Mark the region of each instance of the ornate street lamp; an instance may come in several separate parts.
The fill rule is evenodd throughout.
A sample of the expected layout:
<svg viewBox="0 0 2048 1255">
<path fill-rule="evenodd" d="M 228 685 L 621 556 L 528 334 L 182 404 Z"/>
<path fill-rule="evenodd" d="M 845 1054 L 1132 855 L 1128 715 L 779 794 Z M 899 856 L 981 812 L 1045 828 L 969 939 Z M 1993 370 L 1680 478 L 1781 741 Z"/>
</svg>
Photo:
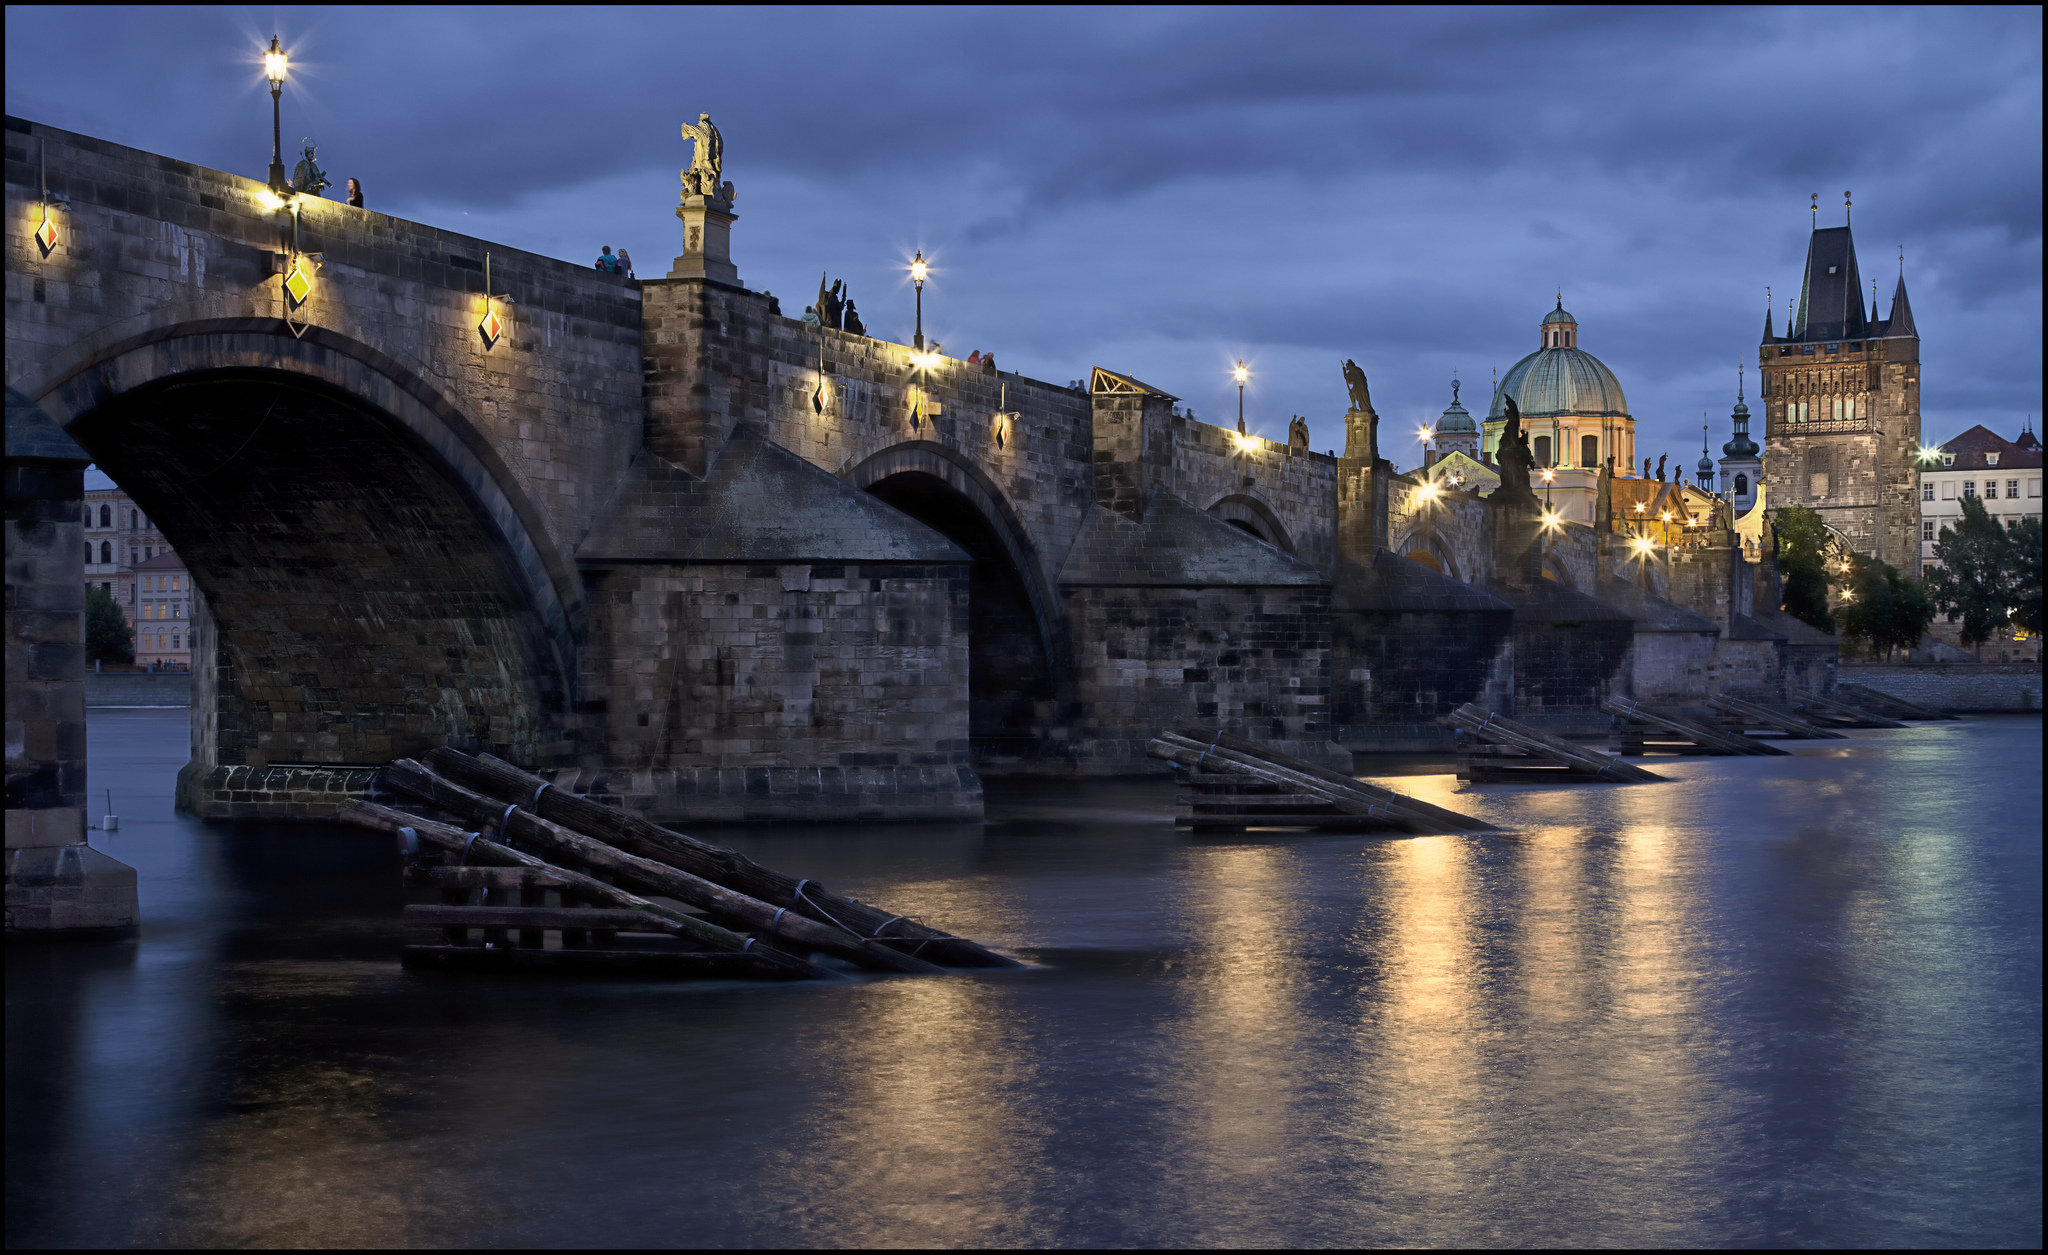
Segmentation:
<svg viewBox="0 0 2048 1255">
<path fill-rule="evenodd" d="M 288 64 L 288 56 L 281 47 L 278 37 L 274 34 L 270 47 L 264 54 L 264 73 L 269 82 L 273 103 L 273 155 L 269 173 L 269 187 L 274 194 L 282 196 L 287 192 L 288 181 L 281 155 L 280 95 Z"/>
<path fill-rule="evenodd" d="M 922 334 L 921 307 L 922 289 L 928 273 L 928 268 L 919 248 L 910 267 L 910 272 L 913 279 L 916 293 L 916 327 L 912 345 L 921 352 L 924 346 L 924 338 Z"/>
<path fill-rule="evenodd" d="M 1241 359 L 1236 364 L 1233 372 L 1238 391 L 1239 411 L 1237 429 L 1240 436 L 1247 434 L 1247 428 L 1245 423 L 1243 402 L 1245 385 L 1248 380 L 1249 371 Z"/>
</svg>

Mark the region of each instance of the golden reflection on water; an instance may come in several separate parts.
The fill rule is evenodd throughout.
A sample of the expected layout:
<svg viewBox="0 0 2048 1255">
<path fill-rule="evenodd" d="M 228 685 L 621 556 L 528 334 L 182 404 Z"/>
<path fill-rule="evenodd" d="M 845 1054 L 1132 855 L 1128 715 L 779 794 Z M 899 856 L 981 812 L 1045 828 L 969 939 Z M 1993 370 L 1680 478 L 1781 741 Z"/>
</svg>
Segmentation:
<svg viewBox="0 0 2048 1255">
<path fill-rule="evenodd" d="M 1001 989 L 972 977 L 953 977 L 881 980 L 859 991 L 831 1012 L 839 1027 L 823 1044 L 834 1046 L 833 1077 L 781 1165 L 789 1179 L 762 1183 L 789 1200 L 813 1244 L 836 1246 L 899 1247 L 1020 1244 L 1040 1226 L 1028 1203 L 1005 1187 L 1025 1177 L 1024 1163 L 1037 1159 L 1041 1135 L 1014 1107 L 1012 1095 L 1023 1087 L 1032 1068 L 1018 1042 L 1023 1026 L 1003 1023 Z"/>
<path fill-rule="evenodd" d="M 1269 1186 L 1299 1145 L 1302 1115 L 1295 1110 L 1301 1049 L 1305 1032 L 1299 1005 L 1302 978 L 1299 887 L 1291 871 L 1299 865 L 1284 844 L 1199 848 L 1189 858 L 1182 909 L 1202 949 L 1186 993 L 1187 1016 L 1172 1034 L 1178 1041 L 1171 1055 L 1176 1071 L 1167 1089 L 1177 1107 L 1177 1157 L 1187 1162 L 1205 1187 Z M 1234 1234 L 1227 1225 L 1203 1238 L 1226 1246 L 1232 1237 L 1256 1238 L 1254 1233 Z"/>
<path fill-rule="evenodd" d="M 1360 861 L 1362 876 L 1377 879 L 1376 893 L 1386 906 L 1378 939 L 1382 981 L 1361 985 L 1359 1059 L 1367 1061 L 1354 1079 L 1353 1137 L 1376 1150 L 1371 1158 L 1387 1166 L 1404 1195 L 1441 1201 L 1471 1188 L 1484 1163 L 1465 1152 L 1485 1132 L 1482 1019 L 1477 1005 L 1483 982 L 1473 938 L 1475 896 L 1474 847 L 1464 838 L 1435 836 L 1399 841 Z"/>
</svg>

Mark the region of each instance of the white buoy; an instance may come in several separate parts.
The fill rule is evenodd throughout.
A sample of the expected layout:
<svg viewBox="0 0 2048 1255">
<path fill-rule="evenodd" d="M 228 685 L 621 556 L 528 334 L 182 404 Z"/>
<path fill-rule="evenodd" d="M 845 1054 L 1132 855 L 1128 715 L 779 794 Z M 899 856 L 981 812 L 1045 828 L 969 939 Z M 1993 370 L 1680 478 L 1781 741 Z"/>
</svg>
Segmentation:
<svg viewBox="0 0 2048 1255">
<path fill-rule="evenodd" d="M 107 793 L 107 812 L 103 816 L 100 826 L 101 830 L 107 832 L 113 832 L 118 831 L 119 821 L 118 817 L 111 812 L 111 794 L 110 789 Z"/>
</svg>

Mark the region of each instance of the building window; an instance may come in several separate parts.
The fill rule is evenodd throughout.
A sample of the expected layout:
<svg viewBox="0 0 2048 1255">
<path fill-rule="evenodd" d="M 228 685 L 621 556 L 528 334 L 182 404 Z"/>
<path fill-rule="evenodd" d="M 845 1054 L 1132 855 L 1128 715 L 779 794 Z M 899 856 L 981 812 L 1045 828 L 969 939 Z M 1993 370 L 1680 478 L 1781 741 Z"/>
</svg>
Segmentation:
<svg viewBox="0 0 2048 1255">
<path fill-rule="evenodd" d="M 103 563 L 111 563 L 113 560 L 112 551 L 110 542 L 102 542 L 101 546 L 100 561 Z"/>
<path fill-rule="evenodd" d="M 1942 491 L 1941 495 L 1943 500 L 1953 500 L 1955 497 L 1955 481 L 1942 481 Z"/>
<path fill-rule="evenodd" d="M 1540 467 L 1549 467 L 1552 463 L 1551 453 L 1552 445 L 1550 436 L 1538 436 L 1534 442 L 1534 450 L 1536 463 Z"/>
<path fill-rule="evenodd" d="M 175 619 L 182 619 L 182 610 L 183 606 L 182 602 L 172 603 L 172 613 L 171 617 Z"/>
<path fill-rule="evenodd" d="M 2031 498 L 2039 498 L 2041 494 L 2042 482 L 2040 478 L 2031 478 L 2028 482 L 2028 496 Z"/>
<path fill-rule="evenodd" d="M 1936 539 L 1935 530 L 1935 523 L 1931 520 L 1922 522 L 1922 537 L 1923 541 L 1932 541 Z"/>
<path fill-rule="evenodd" d="M 139 516 L 138 511 L 130 510 L 130 522 L 129 526 L 130 530 L 139 530 Z"/>
<path fill-rule="evenodd" d="M 1963 496 L 1967 498 L 1976 496 L 1976 485 L 1975 481 L 1962 481 Z"/>
<path fill-rule="evenodd" d="M 1986 480 L 1984 486 L 1986 499 L 1996 500 L 1998 496 L 1998 486 L 1996 480 Z"/>
<path fill-rule="evenodd" d="M 1747 496 L 1749 492 L 1749 483 L 1746 474 L 1737 474 L 1735 478 L 1734 496 L 1741 497 Z"/>
<path fill-rule="evenodd" d="M 112 526 L 112 514 L 110 506 L 102 504 L 100 508 L 100 513 L 99 526 L 103 528 L 107 528 Z"/>
<path fill-rule="evenodd" d="M 1942 456 L 1942 463 L 1945 468 L 1952 468 L 1955 460 L 1955 455 L 1951 453 L 1944 453 Z"/>
<path fill-rule="evenodd" d="M 1599 460 L 1598 449 L 1598 436 L 1586 435 L 1581 438 L 1581 465 L 1587 467 L 1593 467 L 1597 465 Z"/>
<path fill-rule="evenodd" d="M 172 640 L 172 647 L 174 650 L 183 648 L 181 643 L 182 637 L 178 635 L 173 635 Z"/>
<path fill-rule="evenodd" d="M 1848 420 L 1853 420 L 1857 417 L 1856 404 L 1856 399 L 1852 397 L 1846 400 L 1844 404 L 1845 416 Z"/>
<path fill-rule="evenodd" d="M 1843 419 L 1843 401 L 1839 398 L 1832 399 L 1832 416 L 1834 420 L 1839 421 Z"/>
<path fill-rule="evenodd" d="M 1987 467 L 1997 467 L 2000 454 L 1997 452 L 1986 452 L 1985 457 Z"/>
<path fill-rule="evenodd" d="M 1935 498 L 1935 486 L 1933 482 L 1929 481 L 1922 484 L 1921 500 L 1926 501 L 1933 501 Z"/>
<path fill-rule="evenodd" d="M 2006 483 L 2006 490 L 2005 494 L 2008 499 L 2017 499 L 2019 495 L 2019 480 L 2008 480 Z"/>
</svg>

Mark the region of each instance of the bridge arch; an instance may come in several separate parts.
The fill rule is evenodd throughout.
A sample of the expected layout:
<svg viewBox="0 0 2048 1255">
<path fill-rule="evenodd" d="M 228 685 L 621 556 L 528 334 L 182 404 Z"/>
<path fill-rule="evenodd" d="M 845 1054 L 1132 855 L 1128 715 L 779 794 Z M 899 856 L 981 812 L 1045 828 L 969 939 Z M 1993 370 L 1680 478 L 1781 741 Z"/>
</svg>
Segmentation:
<svg viewBox="0 0 2048 1255">
<path fill-rule="evenodd" d="M 1223 497 L 1209 507 L 1207 512 L 1290 554 L 1295 552 L 1294 542 L 1276 513 L 1267 503 L 1252 494 L 1234 493 Z"/>
<path fill-rule="evenodd" d="M 1035 544 L 998 485 L 980 467 L 951 447 L 933 441 L 913 441 L 885 448 L 841 473 L 849 483 L 943 533 L 974 557 L 969 589 L 970 671 L 970 731 L 980 753 L 1005 754 L 1039 740 L 1056 719 L 1056 696 L 1067 675 L 1064 607 L 1050 584 Z"/>
<path fill-rule="evenodd" d="M 543 759 L 547 725 L 570 695 L 580 597 L 536 510 L 484 434 L 434 386 L 387 355 L 323 328 L 293 338 L 277 319 L 225 319 L 158 328 L 116 344 L 43 385 L 36 399 L 146 511 L 184 559 L 217 627 L 210 642 L 202 615 L 194 701 L 194 774 L 282 763 L 377 763 L 448 742 L 531 762 Z M 236 813 L 207 805 L 202 789 L 180 786 L 183 797 L 205 813 Z"/>
<path fill-rule="evenodd" d="M 1424 525 L 1414 529 L 1400 541 L 1399 556 L 1461 581 L 1465 578 L 1456 561 L 1453 548 L 1445 543 L 1430 526 Z"/>
</svg>

